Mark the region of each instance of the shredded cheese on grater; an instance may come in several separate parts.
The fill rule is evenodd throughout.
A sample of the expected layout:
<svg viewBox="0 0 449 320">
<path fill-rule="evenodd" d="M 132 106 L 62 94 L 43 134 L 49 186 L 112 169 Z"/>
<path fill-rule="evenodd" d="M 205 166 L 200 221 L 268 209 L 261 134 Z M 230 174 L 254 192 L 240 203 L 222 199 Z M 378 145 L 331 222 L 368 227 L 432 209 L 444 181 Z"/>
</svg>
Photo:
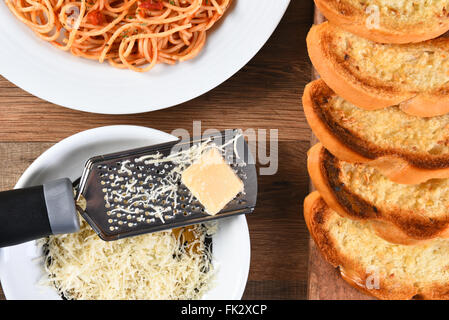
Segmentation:
<svg viewBox="0 0 449 320">
<path fill-rule="evenodd" d="M 189 236 L 184 236 L 182 232 L 169 231 L 150 234 L 109 242 L 100 239 L 83 219 L 80 233 L 73 234 L 52 236 L 40 242 L 46 255 L 44 264 L 47 276 L 41 281 L 48 285 L 54 285 L 63 296 L 68 299 L 87 300 L 159 300 L 163 299 L 172 300 L 180 299 L 184 300 L 199 299 L 212 287 L 215 271 L 211 262 L 211 253 L 205 243 L 205 238 L 215 233 L 217 227 L 216 223 L 190 227 Z"/>
<path fill-rule="evenodd" d="M 107 187 L 103 189 L 104 193 L 105 204 L 113 224 L 117 220 L 119 225 L 111 226 L 111 231 L 124 227 L 134 228 L 140 223 L 152 223 L 157 218 L 163 223 L 174 218 L 176 214 L 182 213 L 177 207 L 180 203 L 180 196 L 179 189 L 183 172 L 190 166 L 201 158 L 204 153 L 212 149 L 216 149 L 225 154 L 226 148 L 232 148 L 236 157 L 239 158 L 237 147 L 237 140 L 243 136 L 241 131 L 223 145 L 216 145 L 212 138 L 192 146 L 184 150 L 173 152 L 169 155 L 165 157 L 159 153 L 147 155 L 131 160 L 122 161 L 118 173 L 123 174 L 132 175 L 131 165 L 136 166 L 140 164 L 153 165 L 159 168 L 164 174 L 164 178 L 160 179 L 157 183 L 151 183 L 154 178 L 151 174 L 146 177 L 131 178 L 125 182 L 123 177 L 116 176 L 112 174 L 109 178 L 112 182 L 110 187 L 116 187 L 121 184 L 122 189 L 109 191 Z M 157 201 L 161 201 L 162 198 L 164 206 L 154 204 Z M 192 193 L 188 202 L 191 203 L 194 197 Z M 167 163 L 172 163 L 174 166 L 168 166 Z"/>
</svg>

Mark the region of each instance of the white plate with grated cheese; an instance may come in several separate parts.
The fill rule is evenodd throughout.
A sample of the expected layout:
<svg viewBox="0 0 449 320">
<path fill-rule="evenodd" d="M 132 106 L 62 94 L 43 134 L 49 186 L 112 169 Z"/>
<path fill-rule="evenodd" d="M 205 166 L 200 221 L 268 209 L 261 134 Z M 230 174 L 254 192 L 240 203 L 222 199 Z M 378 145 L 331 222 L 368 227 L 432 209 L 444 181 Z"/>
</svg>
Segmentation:
<svg viewBox="0 0 449 320">
<path fill-rule="evenodd" d="M 41 184 L 47 181 L 63 177 L 68 177 L 74 180 L 78 178 L 82 171 L 86 160 L 95 155 L 102 154 L 172 141 L 175 137 L 166 133 L 152 129 L 134 126 L 110 126 L 88 130 L 72 136 L 56 144 L 40 156 L 24 173 L 15 187 L 20 188 Z M 213 288 L 204 295 L 202 299 L 233 300 L 241 299 L 246 286 L 249 271 L 250 259 L 250 243 L 248 227 L 245 216 L 238 216 L 227 219 L 220 220 L 217 233 L 213 237 L 213 263 L 217 270 Z M 42 253 L 34 241 L 21 245 L 0 249 L 0 280 L 7 299 L 45 300 L 56 299 L 61 299 L 56 289 L 38 284 L 45 275 L 42 260 Z"/>
</svg>

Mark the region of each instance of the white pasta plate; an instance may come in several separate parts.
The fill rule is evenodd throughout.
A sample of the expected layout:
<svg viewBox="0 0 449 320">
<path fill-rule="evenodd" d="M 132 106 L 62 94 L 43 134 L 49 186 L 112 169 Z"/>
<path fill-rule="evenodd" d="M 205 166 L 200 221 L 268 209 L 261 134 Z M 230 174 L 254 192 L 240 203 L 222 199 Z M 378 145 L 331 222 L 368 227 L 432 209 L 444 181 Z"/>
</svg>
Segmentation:
<svg viewBox="0 0 449 320">
<path fill-rule="evenodd" d="M 287 8 L 290 0 L 234 0 L 230 9 L 208 35 L 206 44 L 201 53 L 194 59 L 174 65 L 158 65 L 148 73 L 136 73 L 132 71 L 113 68 L 108 64 L 76 57 L 67 52 L 59 50 L 39 38 L 25 25 L 20 22 L 9 10 L 4 1 L 0 1 L 0 74 L 19 87 L 36 96 L 52 103 L 73 109 L 96 113 L 111 114 L 128 114 L 152 111 L 177 105 L 197 97 L 211 90 L 228 79 L 250 61 L 263 46 L 276 28 Z"/>
</svg>

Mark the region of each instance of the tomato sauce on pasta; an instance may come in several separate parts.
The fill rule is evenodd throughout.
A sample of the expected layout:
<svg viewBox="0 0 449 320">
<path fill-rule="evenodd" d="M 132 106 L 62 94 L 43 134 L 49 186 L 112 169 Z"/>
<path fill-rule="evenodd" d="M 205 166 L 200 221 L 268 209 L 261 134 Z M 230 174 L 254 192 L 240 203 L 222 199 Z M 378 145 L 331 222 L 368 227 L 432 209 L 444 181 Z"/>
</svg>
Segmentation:
<svg viewBox="0 0 449 320">
<path fill-rule="evenodd" d="M 207 31 L 224 15 L 230 4 L 231 0 L 6 0 L 7 5 L 17 18 L 28 26 L 42 39 L 63 50 L 71 52 L 73 55 L 102 62 L 107 61 L 114 67 L 128 69 L 139 72 L 146 72 L 153 68 L 157 63 L 174 64 L 178 61 L 185 61 L 196 57 L 201 51 L 205 45 Z"/>
</svg>

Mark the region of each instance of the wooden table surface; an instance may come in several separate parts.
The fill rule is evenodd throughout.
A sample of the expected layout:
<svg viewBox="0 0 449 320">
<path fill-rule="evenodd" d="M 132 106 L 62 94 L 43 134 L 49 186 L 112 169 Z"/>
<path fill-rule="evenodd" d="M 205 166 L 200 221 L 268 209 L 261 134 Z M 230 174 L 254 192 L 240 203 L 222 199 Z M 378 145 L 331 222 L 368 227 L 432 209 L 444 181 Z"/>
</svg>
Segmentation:
<svg viewBox="0 0 449 320">
<path fill-rule="evenodd" d="M 193 120 L 201 120 L 203 130 L 232 128 L 279 129 L 279 170 L 274 176 L 259 176 L 260 188 L 258 206 L 254 214 L 248 217 L 252 249 L 251 267 L 244 299 L 307 299 L 309 236 L 302 215 L 302 203 L 309 190 L 309 181 L 306 168 L 306 153 L 310 145 L 311 134 L 303 114 L 300 100 L 304 86 L 311 79 L 311 66 L 307 56 L 305 41 L 306 35 L 313 21 L 313 0 L 292 0 L 287 12 L 277 29 L 264 47 L 249 64 L 222 85 L 197 99 L 169 109 L 144 114 L 123 116 L 97 115 L 75 111 L 56 106 L 32 96 L 0 77 L 0 166 L 2 170 L 0 177 L 0 190 L 11 189 L 25 169 L 44 151 L 62 139 L 84 130 L 105 125 L 128 124 L 146 126 L 169 132 L 180 127 L 192 131 Z M 4 297 L 0 288 L 0 299 Z"/>
</svg>

